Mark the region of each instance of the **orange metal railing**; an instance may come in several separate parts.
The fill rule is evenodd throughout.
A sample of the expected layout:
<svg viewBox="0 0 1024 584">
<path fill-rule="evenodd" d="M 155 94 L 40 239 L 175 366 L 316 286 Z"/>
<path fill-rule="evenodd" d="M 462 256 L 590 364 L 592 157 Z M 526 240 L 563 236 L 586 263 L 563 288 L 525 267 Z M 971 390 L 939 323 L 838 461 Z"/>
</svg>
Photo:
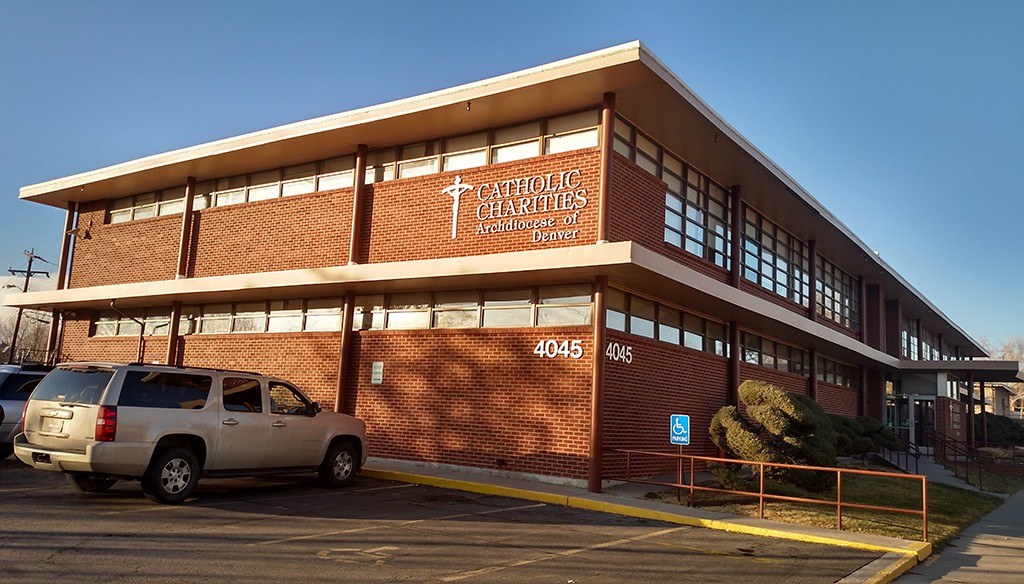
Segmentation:
<svg viewBox="0 0 1024 584">
<path fill-rule="evenodd" d="M 843 510 L 860 509 L 920 516 L 922 526 L 922 541 L 928 541 L 928 489 L 926 476 L 852 469 L 771 463 L 723 458 L 686 455 L 679 453 L 609 448 L 604 451 L 625 455 L 625 477 L 604 475 L 604 479 L 676 488 L 681 502 L 681 490 L 689 490 L 688 506 L 696 507 L 696 492 L 720 492 L 757 497 L 759 504 L 759 517 L 764 518 L 765 501 L 777 501 L 831 506 L 835 507 L 837 516 L 837 529 L 843 530 Z M 860 475 L 881 477 L 897 480 L 910 480 L 919 482 L 921 486 L 921 507 L 911 509 L 900 507 L 872 505 L 848 501 L 843 498 L 843 476 Z M 785 468 L 836 474 L 836 500 L 816 499 L 766 493 L 765 470 L 770 468 Z M 699 485 L 695 479 L 698 468 L 706 468 L 708 463 L 737 464 L 751 467 L 755 476 L 759 477 L 759 492 L 746 491 Z M 653 457 L 657 459 L 676 459 L 676 482 L 659 481 L 648 477 L 633 477 L 633 471 L 636 459 L 642 457 Z M 688 466 L 688 473 L 683 471 Z"/>
</svg>

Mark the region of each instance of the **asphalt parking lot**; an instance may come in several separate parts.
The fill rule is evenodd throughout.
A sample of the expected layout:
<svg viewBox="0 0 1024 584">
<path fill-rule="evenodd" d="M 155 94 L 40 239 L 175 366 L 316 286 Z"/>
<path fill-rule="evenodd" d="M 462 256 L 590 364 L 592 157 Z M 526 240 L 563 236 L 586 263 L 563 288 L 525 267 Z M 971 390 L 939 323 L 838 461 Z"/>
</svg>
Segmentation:
<svg viewBox="0 0 1024 584">
<path fill-rule="evenodd" d="M 0 462 L 0 574 L 3 581 L 26 583 L 81 582 L 165 583 L 199 582 L 495 582 L 583 584 L 635 582 L 750 582 L 802 583 L 835 582 L 877 558 L 881 553 L 738 534 L 613 515 L 541 503 L 361 477 L 348 489 L 330 490 L 305 477 L 201 481 L 195 497 L 182 506 L 159 506 L 145 498 L 136 482 L 119 483 L 106 495 L 77 494 L 59 474 L 32 470 L 13 458 Z"/>
</svg>

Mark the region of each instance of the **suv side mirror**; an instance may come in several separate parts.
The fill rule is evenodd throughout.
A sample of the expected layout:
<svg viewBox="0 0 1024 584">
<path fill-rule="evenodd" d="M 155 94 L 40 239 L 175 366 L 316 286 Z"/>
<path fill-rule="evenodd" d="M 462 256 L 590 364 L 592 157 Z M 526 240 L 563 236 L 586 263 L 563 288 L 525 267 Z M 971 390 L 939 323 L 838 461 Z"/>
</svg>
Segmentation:
<svg viewBox="0 0 1024 584">
<path fill-rule="evenodd" d="M 313 417 L 322 411 L 321 405 L 317 402 L 313 402 L 308 408 L 309 416 Z"/>
</svg>

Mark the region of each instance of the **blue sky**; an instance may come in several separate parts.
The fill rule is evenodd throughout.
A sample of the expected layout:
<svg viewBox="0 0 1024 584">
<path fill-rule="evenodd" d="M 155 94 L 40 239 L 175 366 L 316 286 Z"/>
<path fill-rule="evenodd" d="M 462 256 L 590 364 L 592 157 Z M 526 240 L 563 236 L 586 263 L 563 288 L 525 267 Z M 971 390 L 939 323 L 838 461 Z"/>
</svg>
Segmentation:
<svg viewBox="0 0 1024 584">
<path fill-rule="evenodd" d="M 639 39 L 733 126 L 798 181 L 929 299 L 976 339 L 999 342 L 1024 333 L 1022 247 L 1019 234 L 1024 207 L 1024 3 L 1020 1 L 667 1 L 663 2 L 575 1 L 329 2 L 35 2 L 0 0 L 0 270 L 24 268 L 23 250 L 33 248 L 46 259 L 57 261 L 64 212 L 17 199 L 19 187 L 216 139 L 446 88 Z"/>
</svg>

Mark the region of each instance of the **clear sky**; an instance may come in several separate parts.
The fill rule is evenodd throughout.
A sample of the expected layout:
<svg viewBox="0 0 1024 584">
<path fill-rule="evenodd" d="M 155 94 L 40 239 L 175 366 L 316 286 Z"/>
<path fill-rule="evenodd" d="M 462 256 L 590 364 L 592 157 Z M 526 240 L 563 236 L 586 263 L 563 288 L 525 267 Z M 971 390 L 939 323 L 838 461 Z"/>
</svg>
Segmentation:
<svg viewBox="0 0 1024 584">
<path fill-rule="evenodd" d="M 24 268 L 26 248 L 57 262 L 64 211 L 17 200 L 20 187 L 187 146 L 471 82 L 638 39 L 750 141 L 783 168 L 937 306 L 976 339 L 1000 342 L 1024 332 L 1021 226 L 1024 209 L 1024 0 L 832 1 L 516 1 L 262 2 L 256 1 L 92 2 L 0 0 L 0 270 Z"/>
</svg>

